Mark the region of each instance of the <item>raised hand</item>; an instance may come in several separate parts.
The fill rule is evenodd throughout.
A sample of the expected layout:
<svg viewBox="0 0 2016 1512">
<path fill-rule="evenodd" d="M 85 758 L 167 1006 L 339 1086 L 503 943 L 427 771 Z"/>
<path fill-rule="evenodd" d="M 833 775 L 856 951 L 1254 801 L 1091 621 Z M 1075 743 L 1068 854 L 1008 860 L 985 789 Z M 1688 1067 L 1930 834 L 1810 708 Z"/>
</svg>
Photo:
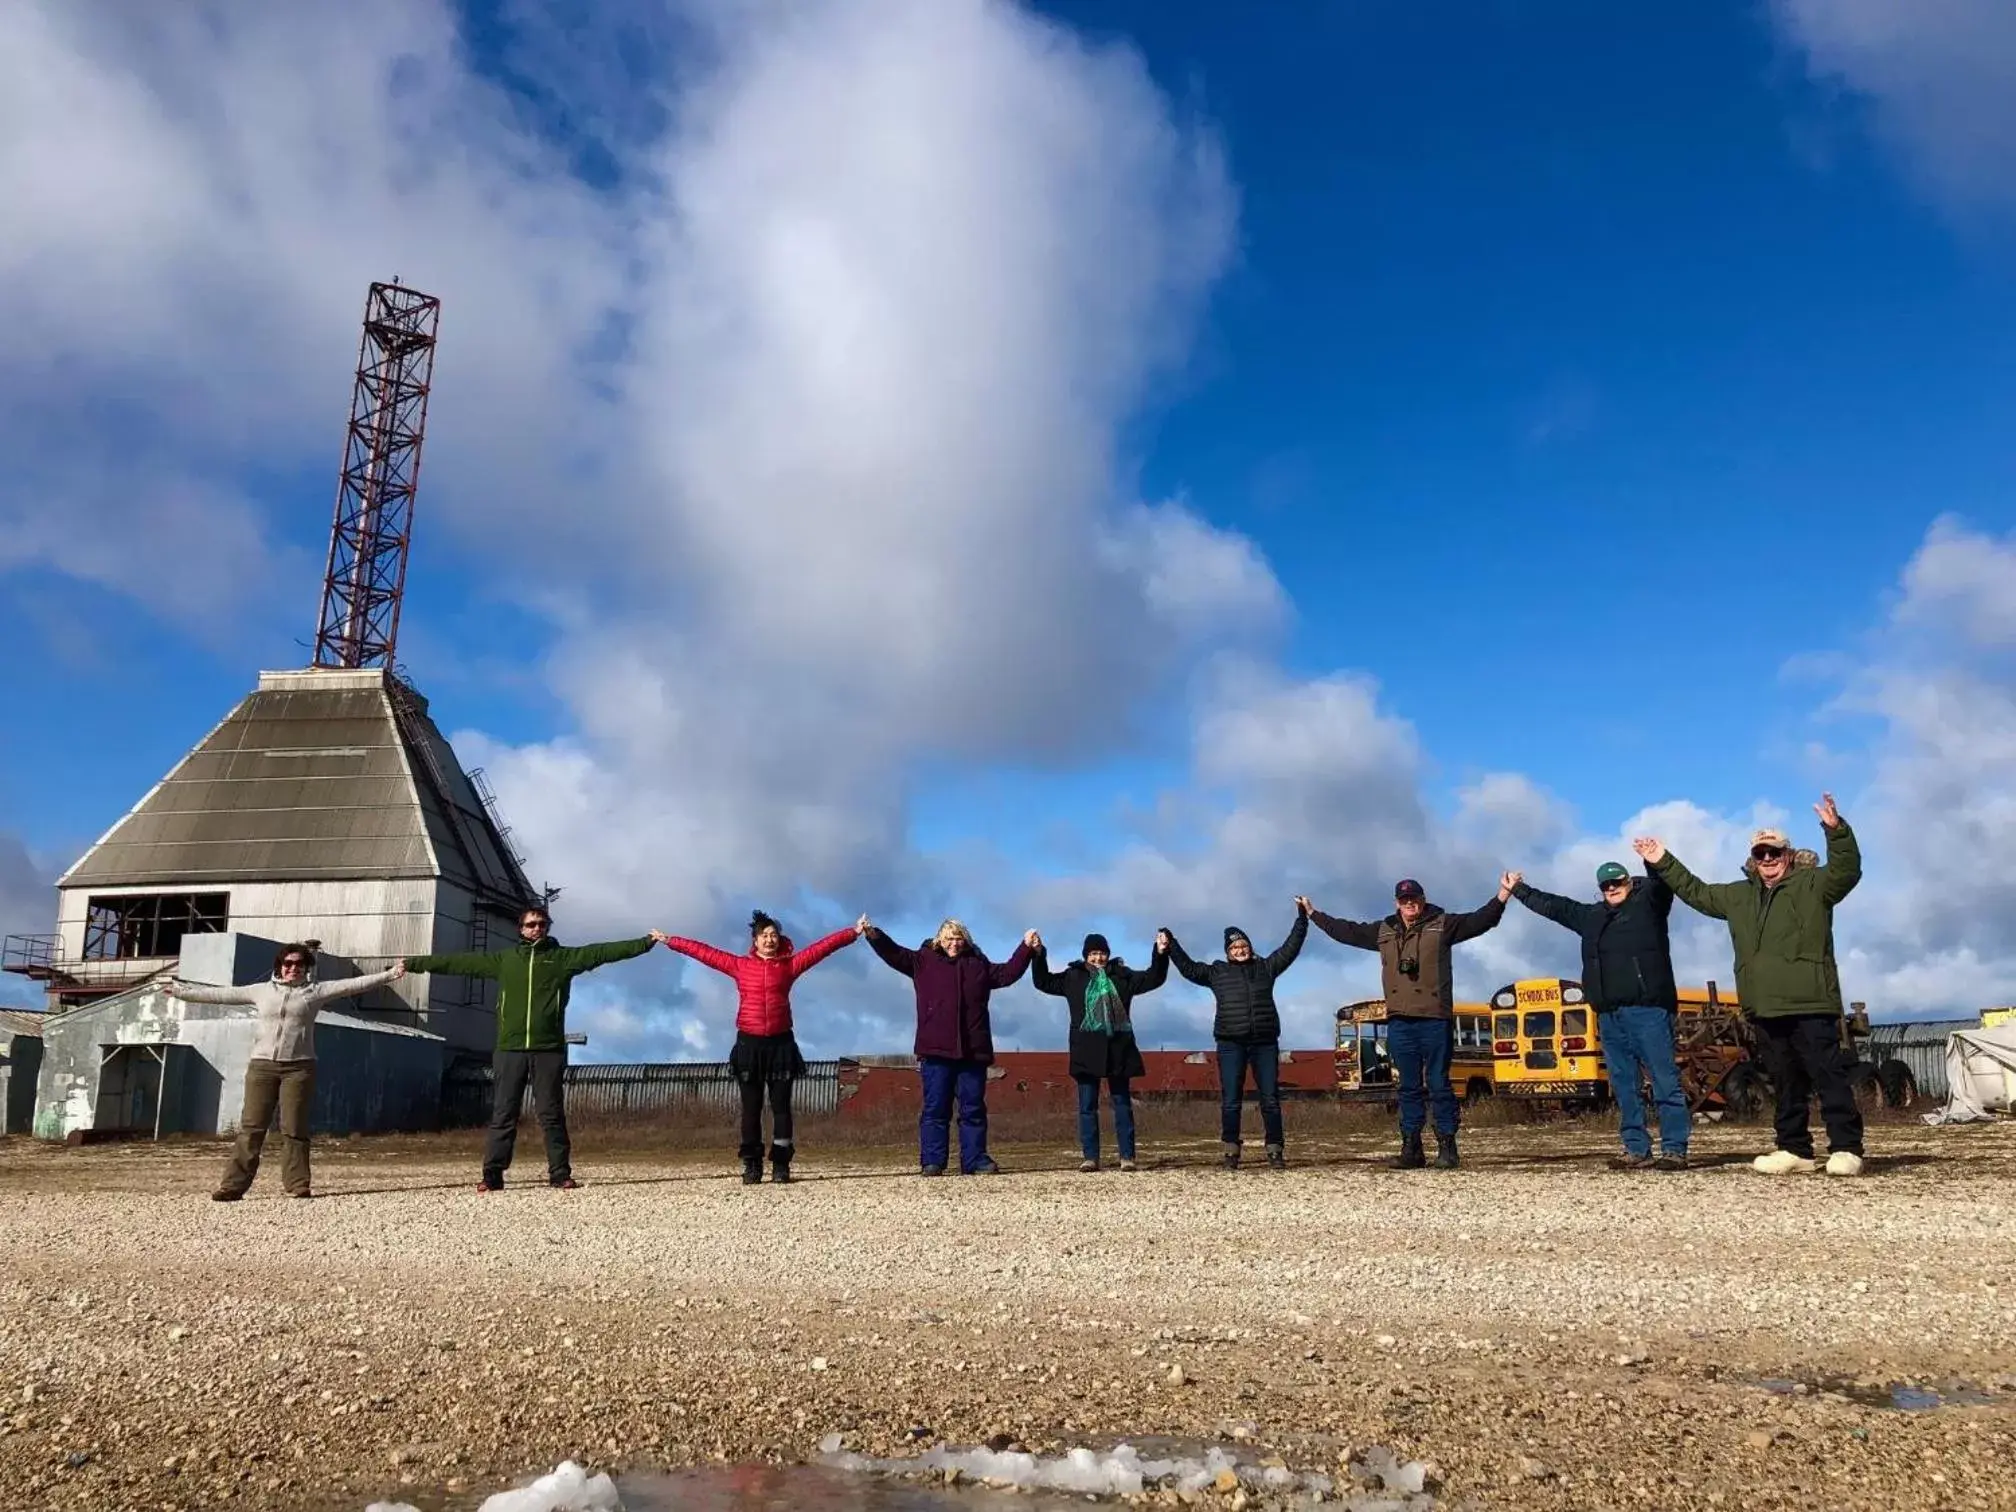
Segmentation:
<svg viewBox="0 0 2016 1512">
<path fill-rule="evenodd" d="M 390 969 L 392 981 L 402 979 L 407 973 L 406 962 L 402 959 L 395 962 Z"/>
<path fill-rule="evenodd" d="M 1032 950 L 1042 949 L 1043 945 L 1039 932 L 1033 927 L 1025 932 L 1022 943 Z"/>
<path fill-rule="evenodd" d="M 1314 909 L 1311 900 L 1305 895 L 1297 895 L 1294 900 L 1298 910 L 1302 915 L 1307 916 L 1313 913 Z"/>
<path fill-rule="evenodd" d="M 1822 802 L 1813 806 L 1816 814 L 1824 827 L 1830 829 L 1840 826 L 1841 817 L 1833 795 L 1829 793 L 1823 793 Z"/>
<path fill-rule="evenodd" d="M 1507 871 L 1502 874 L 1498 894 L 1501 901 L 1510 898 L 1518 885 L 1523 881 L 1523 873 L 1516 871 Z"/>
<path fill-rule="evenodd" d="M 1155 949 L 1157 953 L 1167 954 L 1170 946 L 1170 935 L 1166 929 L 1161 929 L 1156 932 L 1155 939 Z"/>
<path fill-rule="evenodd" d="M 865 912 L 858 918 L 854 927 L 857 937 L 865 936 L 872 927 L 868 916 Z"/>
<path fill-rule="evenodd" d="M 670 937 L 666 932 L 659 929 L 654 928 L 647 933 L 654 943 L 662 945 L 666 943 Z"/>
<path fill-rule="evenodd" d="M 1657 865 L 1665 858 L 1667 851 L 1662 841 L 1655 837 L 1638 837 L 1631 842 L 1635 852 L 1649 864 Z"/>
</svg>

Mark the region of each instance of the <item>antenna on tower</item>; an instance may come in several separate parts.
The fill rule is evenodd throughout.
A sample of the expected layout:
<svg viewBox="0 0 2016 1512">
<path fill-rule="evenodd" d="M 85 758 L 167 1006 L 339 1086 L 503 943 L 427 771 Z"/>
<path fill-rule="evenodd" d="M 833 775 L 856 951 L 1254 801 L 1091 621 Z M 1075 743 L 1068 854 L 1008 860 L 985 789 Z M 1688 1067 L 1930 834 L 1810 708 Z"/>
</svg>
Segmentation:
<svg viewBox="0 0 2016 1512">
<path fill-rule="evenodd" d="M 441 301 L 392 283 L 373 282 L 368 293 L 355 385 L 315 643 L 314 666 L 342 668 L 393 667 Z"/>
</svg>

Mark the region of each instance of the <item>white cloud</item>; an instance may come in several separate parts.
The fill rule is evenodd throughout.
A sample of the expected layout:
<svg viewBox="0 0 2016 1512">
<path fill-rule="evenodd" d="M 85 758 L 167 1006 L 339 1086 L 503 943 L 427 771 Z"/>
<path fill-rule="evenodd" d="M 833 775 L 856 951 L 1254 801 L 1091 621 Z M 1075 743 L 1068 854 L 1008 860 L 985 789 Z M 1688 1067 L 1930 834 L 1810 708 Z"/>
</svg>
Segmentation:
<svg viewBox="0 0 2016 1512">
<path fill-rule="evenodd" d="M 2002 0 L 1774 0 L 1773 10 L 1781 33 L 1802 51 L 1812 74 L 1838 82 L 1872 101 L 1879 129 L 1931 191 L 1955 208 L 2011 207 L 2016 193 L 2008 167 L 2016 153 L 2016 11 Z"/>
</svg>

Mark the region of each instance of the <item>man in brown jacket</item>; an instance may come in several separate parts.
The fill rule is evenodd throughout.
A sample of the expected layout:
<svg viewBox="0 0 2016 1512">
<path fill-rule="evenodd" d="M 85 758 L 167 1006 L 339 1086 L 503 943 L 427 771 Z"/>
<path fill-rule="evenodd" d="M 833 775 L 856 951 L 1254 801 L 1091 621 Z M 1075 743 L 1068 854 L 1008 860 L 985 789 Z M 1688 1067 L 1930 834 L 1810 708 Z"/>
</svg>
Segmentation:
<svg viewBox="0 0 2016 1512">
<path fill-rule="evenodd" d="M 1383 994 L 1388 1016 L 1388 1042 L 1398 1084 L 1402 1148 L 1392 1164 L 1401 1169 L 1417 1169 L 1427 1165 L 1422 1136 L 1432 1098 L 1438 1148 L 1434 1164 L 1441 1169 L 1457 1169 L 1460 1113 L 1450 1077 L 1454 1029 L 1452 947 L 1496 928 L 1521 874 L 1504 873 L 1497 896 L 1472 913 L 1449 913 L 1428 902 L 1420 882 L 1408 878 L 1395 885 L 1396 912 L 1377 922 L 1345 921 L 1311 909 L 1311 922 L 1339 943 L 1376 952 L 1381 956 Z"/>
</svg>

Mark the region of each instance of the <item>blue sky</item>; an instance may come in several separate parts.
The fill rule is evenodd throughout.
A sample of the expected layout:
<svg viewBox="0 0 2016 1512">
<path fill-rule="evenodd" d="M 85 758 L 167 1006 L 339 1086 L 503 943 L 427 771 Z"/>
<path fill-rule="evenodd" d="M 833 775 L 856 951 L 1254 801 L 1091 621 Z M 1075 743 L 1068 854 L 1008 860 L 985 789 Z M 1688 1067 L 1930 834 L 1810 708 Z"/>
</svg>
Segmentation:
<svg viewBox="0 0 2016 1512">
<path fill-rule="evenodd" d="M 1910 834 L 1913 761 L 1944 744 L 1901 690 L 1966 677 L 2000 689 L 2003 643 L 1937 627 L 1994 623 L 1995 586 L 1948 567 L 1997 560 L 2016 529 L 2015 222 L 1970 160 L 2012 115 L 1983 100 L 1962 134 L 1922 100 L 2013 34 L 1995 10 L 1947 0 L 1912 49 L 1870 43 L 1887 6 L 1499 4 L 1450 13 L 1397 3 L 1245 8 L 1125 1 L 890 14 L 865 5 L 781 7 L 775 27 L 706 8 L 617 7 L 596 31 L 529 3 L 412 8 L 381 55 L 353 28 L 315 81 L 325 19 L 247 24 L 218 80 L 145 56 L 115 8 L 28 6 L 25 38 L 159 109 L 163 131 L 256 159 L 212 251 L 255 286 L 223 372 L 191 379 L 203 340 L 164 315 L 204 282 L 156 222 L 107 223 L 50 199 L 49 267 L 85 248 L 139 336 L 63 330 L 1 367 L 19 463 L 0 478 L 0 624 L 14 697 L 0 732 L 0 836 L 16 849 L 6 926 L 33 929 L 41 881 L 114 819 L 268 667 L 306 660 L 364 278 L 400 273 L 447 300 L 402 657 L 471 761 L 489 765 L 540 875 L 572 888 L 586 933 L 629 926 L 616 899 L 665 898 L 652 923 L 722 936 L 752 902 L 928 924 L 945 908 L 1009 933 L 1252 919 L 1306 887 L 1338 910 L 1372 911 L 1400 868 L 1467 904 L 1504 864 L 1567 884 L 1650 807 L 1701 845 L 1729 846 L 1759 808 L 1799 816 L 1822 784 L 1867 801 Z M 1901 925 L 1932 905 L 1902 860 L 1868 979 L 1915 1008 L 2002 980 L 1989 935 Z M 328 127 L 403 152 L 469 146 L 471 191 L 445 166 L 434 199 L 337 173 L 314 206 L 296 194 L 329 160 L 275 99 L 364 79 Z M 639 1054 L 720 1044 L 715 989 L 657 965 L 599 1000 L 609 1040 Z M 1225 747 L 1222 713 L 1273 688 L 1363 690 L 1288 772 Z M 934 430 L 931 458 L 852 456 L 866 373 Z M 901 1038 L 883 983 L 843 963 L 830 1010 L 859 1039 Z M 863 566 L 742 577 L 741 557 L 812 556 L 852 535 L 891 497 Z M 905 80 L 935 69 L 1000 109 L 967 113 L 926 87 L 856 94 L 820 58 Z M 684 803 L 758 813 L 728 832 L 676 817 L 630 854 L 605 836 Z M 1561 942 L 1521 926 L 1479 972 L 1561 968 Z M 937 347 L 948 321 L 997 297 L 1029 300 L 1021 318 Z M 777 289 L 744 265 L 829 244 L 845 253 Z M 1310 981 L 1307 1023 L 1366 974 L 1347 959 Z M 2000 754 L 1969 775 L 1964 802 L 2000 813 Z M 1325 826 L 1266 852 L 1212 828 L 1238 814 L 1242 835 Z M 855 369 L 833 384 L 811 355 L 836 330 Z M 889 704 L 847 697 L 894 670 L 919 682 Z M 913 588 L 938 608 L 921 637 L 890 605 Z M 52 137 L 51 155 L 89 181 L 93 144 Z M 930 535 L 1017 543 L 966 559 Z M 392 212 L 333 229 L 350 196 Z M 803 611 L 747 606 L 775 585 Z M 159 488 L 190 497 L 171 530 Z"/>
</svg>

